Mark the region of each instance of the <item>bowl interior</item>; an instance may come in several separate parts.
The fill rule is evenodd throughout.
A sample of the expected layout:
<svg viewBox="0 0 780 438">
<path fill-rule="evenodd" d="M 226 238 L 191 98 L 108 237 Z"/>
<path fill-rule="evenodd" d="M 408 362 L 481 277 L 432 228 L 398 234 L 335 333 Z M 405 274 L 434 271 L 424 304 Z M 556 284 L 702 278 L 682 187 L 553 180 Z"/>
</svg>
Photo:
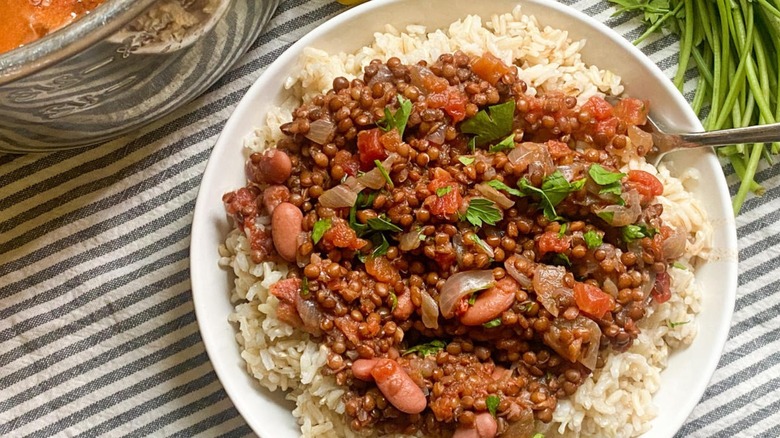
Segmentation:
<svg viewBox="0 0 780 438">
<path fill-rule="evenodd" d="M 476 2 L 472 0 L 432 0 L 424 2 L 397 0 L 373 0 L 340 15 L 322 25 L 298 42 L 273 63 L 242 99 L 217 142 L 204 175 L 195 210 L 191 251 L 192 285 L 197 315 L 205 345 L 217 373 L 231 398 L 250 426 L 262 437 L 290 438 L 299 436 L 299 430 L 282 395 L 260 389 L 246 372 L 235 340 L 235 328 L 226 321 L 233 309 L 229 301 L 230 281 L 226 272 L 218 267 L 217 248 L 230 228 L 220 201 L 222 194 L 244 185 L 242 142 L 255 126 L 262 124 L 268 108 L 281 103 L 285 95 L 282 85 L 304 47 L 313 46 L 330 52 L 353 51 L 370 42 L 375 31 L 381 31 L 386 23 L 402 28 L 409 24 L 424 24 L 430 30 L 444 26 L 468 14 L 476 14 L 486 18 L 495 13 L 509 12 L 519 2 L 511 0 Z M 697 338 L 690 347 L 673 355 L 662 377 L 662 387 L 653 399 L 660 413 L 647 437 L 671 437 L 679 429 L 702 395 L 716 366 L 726 339 L 736 291 L 737 263 L 735 226 L 727 188 L 719 163 L 709 150 L 675 154 L 670 160 L 675 169 L 696 168 L 701 174 L 701 183 L 693 191 L 703 201 L 714 226 L 714 258 L 698 269 L 696 275 L 705 293 L 698 321 L 700 328 Z M 699 121 L 686 102 L 659 69 L 636 48 L 602 24 L 566 6 L 542 0 L 521 1 L 524 14 L 536 15 L 541 24 L 569 30 L 572 39 L 588 39 L 583 54 L 584 61 L 622 75 L 628 95 L 650 99 L 653 108 L 664 108 L 653 115 L 666 125 L 691 130 L 702 130 Z"/>
</svg>

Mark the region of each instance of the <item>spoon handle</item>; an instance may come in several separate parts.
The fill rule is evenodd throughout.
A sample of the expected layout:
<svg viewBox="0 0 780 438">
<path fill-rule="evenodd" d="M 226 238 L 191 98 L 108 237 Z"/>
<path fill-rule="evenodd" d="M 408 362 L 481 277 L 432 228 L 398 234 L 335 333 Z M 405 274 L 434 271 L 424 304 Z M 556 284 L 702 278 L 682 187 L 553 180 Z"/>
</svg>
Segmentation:
<svg viewBox="0 0 780 438">
<path fill-rule="evenodd" d="M 752 143 L 777 142 L 780 141 L 780 123 L 774 123 L 772 124 L 762 125 L 693 133 L 679 134 L 678 136 L 682 143 L 695 143 L 695 145 L 679 144 L 680 147 L 713 146 L 722 146 L 735 144 Z"/>
</svg>

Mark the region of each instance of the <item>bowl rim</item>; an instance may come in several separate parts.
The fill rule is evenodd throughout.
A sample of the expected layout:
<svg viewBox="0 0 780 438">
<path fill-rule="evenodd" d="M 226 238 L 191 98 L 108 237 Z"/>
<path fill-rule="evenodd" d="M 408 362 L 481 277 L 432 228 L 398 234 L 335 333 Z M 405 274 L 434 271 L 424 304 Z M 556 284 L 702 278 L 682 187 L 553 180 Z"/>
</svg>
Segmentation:
<svg viewBox="0 0 780 438">
<path fill-rule="evenodd" d="M 109 0 L 79 19 L 45 36 L 19 48 L 0 54 L 0 86 L 28 76 L 77 54 L 100 42 L 117 31 L 158 1 L 156 0 Z"/>
<path fill-rule="evenodd" d="M 256 79 L 236 106 L 215 143 L 211 156 L 222 151 L 227 147 L 227 135 L 242 124 L 240 115 L 250 110 L 258 102 L 245 97 L 255 94 L 267 77 L 285 75 L 284 65 L 299 55 L 302 48 L 309 46 L 319 38 L 324 25 L 328 29 L 343 25 L 356 17 L 391 4 L 402 3 L 414 0 L 373 0 L 351 8 L 320 24 L 288 48 L 268 66 L 261 76 Z M 688 389 L 703 394 L 714 373 L 725 346 L 733 314 L 737 288 L 738 260 L 735 255 L 719 260 L 718 269 L 724 272 L 727 279 L 723 287 L 724 294 L 720 298 L 732 304 L 724 306 L 723 313 L 726 323 L 719 326 L 714 334 L 713 355 L 697 373 L 707 379 L 698 380 L 699 384 Z M 211 333 L 205 333 L 201 330 L 204 345 L 217 375 L 234 405 L 250 427 L 259 435 L 266 432 L 264 425 L 253 417 L 249 405 L 235 400 L 242 400 L 240 391 L 247 389 L 240 388 L 228 376 L 232 371 L 224 360 L 217 355 L 220 340 Z M 568 5 L 544 0 L 517 0 L 515 4 L 534 4 L 539 7 L 552 9 L 559 13 L 584 21 L 603 33 L 611 36 L 622 49 L 637 55 L 662 77 L 664 72 L 639 49 L 602 22 Z M 205 199 L 204 189 L 219 173 L 216 162 L 210 158 L 206 167 L 197 198 L 193 217 L 192 236 L 198 236 L 203 229 L 214 225 L 200 219 L 206 216 L 211 199 Z M 197 299 L 196 289 L 200 289 L 201 280 L 205 273 L 199 269 L 198 247 L 190 245 L 191 280 L 196 316 L 200 325 L 208 319 L 207 314 L 211 311 L 202 300 Z M 726 232 L 721 236 L 724 247 L 729 251 L 737 251 L 737 239 L 734 215 L 729 208 L 730 216 L 724 217 Z M 675 432 L 680 429 L 699 401 L 698 397 L 676 408 L 677 413 L 670 425 Z M 721 172 L 716 181 L 709 182 L 717 188 L 721 204 L 730 207 L 731 203 L 725 177 Z M 700 123 L 685 99 L 669 81 L 662 86 L 670 90 L 675 90 L 675 104 L 684 105 L 684 110 L 696 119 L 697 128 L 701 129 Z M 704 159 L 720 167 L 713 150 L 701 151 Z M 248 377 L 255 379 L 244 370 Z"/>
</svg>

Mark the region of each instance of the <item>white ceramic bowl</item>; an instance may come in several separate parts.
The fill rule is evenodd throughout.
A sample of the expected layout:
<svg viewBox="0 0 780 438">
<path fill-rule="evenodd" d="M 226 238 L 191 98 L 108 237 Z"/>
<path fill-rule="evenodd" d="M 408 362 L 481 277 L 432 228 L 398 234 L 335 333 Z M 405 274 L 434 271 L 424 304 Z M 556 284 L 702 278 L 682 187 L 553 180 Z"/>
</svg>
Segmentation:
<svg viewBox="0 0 780 438">
<path fill-rule="evenodd" d="M 231 281 L 227 272 L 218 267 L 218 247 L 230 229 L 221 201 L 222 194 L 244 185 L 242 140 L 263 122 L 268 108 L 281 102 L 285 93 L 282 85 L 304 48 L 310 46 L 331 52 L 352 51 L 371 42 L 374 31 L 382 30 L 386 22 L 400 29 L 409 24 L 424 24 L 429 30 L 444 26 L 468 14 L 487 16 L 510 11 L 519 1 L 507 0 L 476 1 L 472 0 L 372 0 L 332 19 L 301 39 L 276 60 L 248 91 L 227 123 L 211 155 L 198 196 L 192 229 L 191 264 L 193 297 L 203 340 L 212 363 L 229 396 L 252 429 L 263 438 L 292 438 L 301 435 L 291 413 L 292 406 L 279 394 L 272 394 L 258 386 L 246 372 L 235 339 L 236 328 L 227 321 L 233 308 L 229 300 Z M 736 290 L 737 274 L 736 231 L 727 188 L 719 163 L 710 150 L 674 154 L 669 158 L 677 169 L 693 167 L 699 170 L 702 180 L 695 192 L 705 205 L 714 226 L 714 258 L 696 271 L 696 276 L 705 294 L 698 322 L 700 328 L 698 336 L 690 347 L 674 354 L 662 376 L 662 385 L 654 400 L 660 411 L 647 437 L 672 437 L 700 399 L 715 369 L 727 336 Z M 699 121 L 686 102 L 659 69 L 636 48 L 602 24 L 564 5 L 544 0 L 526 0 L 521 2 L 525 14 L 535 15 L 542 24 L 568 30 L 573 39 L 588 39 L 582 55 L 585 61 L 623 76 L 626 93 L 651 100 L 655 118 L 670 126 L 691 130 L 702 130 Z"/>
</svg>

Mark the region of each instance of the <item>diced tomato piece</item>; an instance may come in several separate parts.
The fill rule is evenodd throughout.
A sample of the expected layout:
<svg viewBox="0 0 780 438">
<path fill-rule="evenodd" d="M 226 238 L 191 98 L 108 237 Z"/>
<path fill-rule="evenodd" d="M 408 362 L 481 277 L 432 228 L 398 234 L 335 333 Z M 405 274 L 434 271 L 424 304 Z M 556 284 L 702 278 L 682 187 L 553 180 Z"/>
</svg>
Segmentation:
<svg viewBox="0 0 780 438">
<path fill-rule="evenodd" d="M 571 244 L 571 237 L 566 235 L 560 237 L 558 232 L 548 231 L 541 235 L 536 243 L 539 251 L 540 257 L 549 252 L 562 253 L 569 249 Z"/>
<path fill-rule="evenodd" d="M 574 296 L 577 307 L 582 311 L 597 318 L 602 318 L 607 312 L 615 309 L 615 301 L 613 297 L 603 291 L 598 287 L 588 283 L 576 282 L 574 286 Z"/>
<path fill-rule="evenodd" d="M 628 173 L 628 179 L 627 184 L 634 188 L 642 197 L 642 204 L 647 204 L 656 196 L 662 195 L 664 190 L 662 183 L 653 175 L 647 172 L 640 170 L 630 170 Z"/>
<path fill-rule="evenodd" d="M 644 125 L 647 120 L 647 116 L 649 109 L 647 102 L 634 98 L 623 98 L 614 106 L 614 115 L 627 124 L 634 125 Z"/>
<path fill-rule="evenodd" d="M 428 189 L 432 194 L 425 200 L 432 214 L 444 218 L 448 218 L 457 212 L 460 206 L 462 199 L 459 189 L 459 184 L 453 180 L 450 174 L 445 170 L 437 168 L 434 171 L 434 178 L 428 185 Z M 440 197 L 436 192 L 440 189 L 445 189 L 450 186 L 450 191 Z"/>
<path fill-rule="evenodd" d="M 581 108 L 583 110 L 587 110 L 596 120 L 601 121 L 605 120 L 613 116 L 613 107 L 607 101 L 600 97 L 596 96 L 592 96 Z"/>
<path fill-rule="evenodd" d="M 602 133 L 606 136 L 607 139 L 611 139 L 616 136 L 617 130 L 617 126 L 619 122 L 616 117 L 610 117 L 606 119 L 599 121 L 596 125 L 593 134 Z"/>
<path fill-rule="evenodd" d="M 671 298 L 670 281 L 669 273 L 664 272 L 656 274 L 656 278 L 654 286 L 651 292 L 652 297 L 659 303 L 663 303 L 667 301 Z"/>
<path fill-rule="evenodd" d="M 551 156 L 554 160 L 558 160 L 562 158 L 566 157 L 572 154 L 573 152 L 566 143 L 561 142 L 556 140 L 548 140 L 547 145 L 548 150 Z"/>
<path fill-rule="evenodd" d="M 485 53 L 484 55 L 471 61 L 471 66 L 472 70 L 476 75 L 494 85 L 499 81 L 502 76 L 511 72 L 510 68 L 501 60 L 490 53 Z"/>
<path fill-rule="evenodd" d="M 322 241 L 325 245 L 340 248 L 344 248 L 356 250 L 361 248 L 366 245 L 366 241 L 357 237 L 356 232 L 348 225 L 346 221 L 340 220 L 335 223 L 323 234 Z"/>
<path fill-rule="evenodd" d="M 369 130 L 361 131 L 358 133 L 357 140 L 358 152 L 361 169 L 365 170 L 369 170 L 374 167 L 374 160 L 384 160 L 387 156 L 387 152 L 380 141 L 380 138 L 382 134 L 379 128 L 374 128 Z"/>
<path fill-rule="evenodd" d="M 396 129 L 393 129 L 384 133 L 380 136 L 379 140 L 385 150 L 395 150 L 402 142 L 401 136 Z"/>
<path fill-rule="evenodd" d="M 466 106 L 469 101 L 466 95 L 455 87 L 449 87 L 447 94 L 447 101 L 444 110 L 452 119 L 456 123 L 462 121 L 466 115 Z"/>
<path fill-rule="evenodd" d="M 300 294 L 302 281 L 298 278 L 289 278 L 278 281 L 269 287 L 269 293 L 277 298 L 281 301 L 292 304 L 296 303 L 297 298 Z"/>
<path fill-rule="evenodd" d="M 369 257 L 365 263 L 366 272 L 378 281 L 385 283 L 393 283 L 400 280 L 399 275 L 397 270 L 387 258 L 383 256 L 379 257 Z"/>
<path fill-rule="evenodd" d="M 340 165 L 347 175 L 352 176 L 356 176 L 360 168 L 360 164 L 357 158 L 353 154 L 346 150 L 342 149 L 336 153 L 333 159 L 333 165 Z"/>
</svg>

